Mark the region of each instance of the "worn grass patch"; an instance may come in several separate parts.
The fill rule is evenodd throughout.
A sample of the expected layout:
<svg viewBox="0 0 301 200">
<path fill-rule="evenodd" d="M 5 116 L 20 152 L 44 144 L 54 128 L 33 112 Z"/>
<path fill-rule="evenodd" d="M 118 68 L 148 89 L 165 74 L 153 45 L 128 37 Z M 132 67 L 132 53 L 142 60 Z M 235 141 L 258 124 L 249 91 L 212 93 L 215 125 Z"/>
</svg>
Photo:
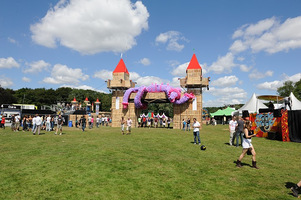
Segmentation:
<svg viewBox="0 0 301 200">
<path fill-rule="evenodd" d="M 39 136 L 21 132 L 13 132 L 9 129 L 0 129 L 0 199 L 138 199 L 256 199 L 295 199 L 291 194 L 288 187 L 301 179 L 300 167 L 301 163 L 301 143 L 288 143 L 270 140 L 263 138 L 253 138 L 253 144 L 256 150 L 259 170 L 250 168 L 251 156 L 246 156 L 243 160 L 244 168 L 236 168 L 235 163 L 242 149 L 228 146 L 229 135 L 226 126 L 214 126 L 204 126 L 201 132 L 201 142 L 207 147 L 207 151 L 201 151 L 198 145 L 193 145 L 192 132 L 186 132 L 179 130 L 134 128 L 132 135 L 122 135 L 119 128 L 105 127 L 90 129 L 83 133 L 79 129 L 64 127 L 64 134 L 60 136 L 47 132 Z"/>
</svg>

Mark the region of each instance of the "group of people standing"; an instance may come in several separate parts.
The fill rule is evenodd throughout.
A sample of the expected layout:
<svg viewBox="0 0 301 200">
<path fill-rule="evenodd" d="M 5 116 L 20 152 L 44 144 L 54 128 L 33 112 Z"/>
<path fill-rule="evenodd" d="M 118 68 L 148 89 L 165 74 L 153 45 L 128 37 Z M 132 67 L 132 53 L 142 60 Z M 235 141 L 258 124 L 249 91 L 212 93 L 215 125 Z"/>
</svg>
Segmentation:
<svg viewBox="0 0 301 200">
<path fill-rule="evenodd" d="M 129 135 L 127 134 L 131 134 L 131 127 L 133 122 L 132 121 L 130 117 L 129 117 L 126 121 L 122 115 L 121 121 L 120 119 L 121 126 L 121 130 L 123 135 L 125 134 L 125 124 L 127 125 L 127 129 L 126 130 L 127 130 L 126 134 Z"/>
<path fill-rule="evenodd" d="M 98 116 L 97 115 L 95 120 L 94 117 L 90 115 L 88 115 L 87 119 L 84 115 L 78 120 L 76 117 L 75 124 L 76 128 L 81 128 L 83 132 L 87 126 L 87 122 L 88 124 L 89 129 L 92 129 L 94 127 L 94 123 L 98 129 L 101 126 L 109 126 L 109 123 L 111 123 L 111 119 L 110 117 L 106 117 L 104 116 L 102 117 Z"/>
<path fill-rule="evenodd" d="M 182 130 L 184 131 L 187 130 L 185 131 L 190 131 L 190 122 L 191 124 L 190 119 L 189 117 L 187 120 L 183 119 L 182 124 Z"/>
<path fill-rule="evenodd" d="M 152 128 L 150 127 L 159 128 L 157 127 L 164 128 L 170 128 L 171 120 L 171 118 L 169 117 L 157 118 L 159 117 L 139 117 L 137 121 L 138 121 L 138 128 L 141 127 L 145 127 Z"/>
</svg>

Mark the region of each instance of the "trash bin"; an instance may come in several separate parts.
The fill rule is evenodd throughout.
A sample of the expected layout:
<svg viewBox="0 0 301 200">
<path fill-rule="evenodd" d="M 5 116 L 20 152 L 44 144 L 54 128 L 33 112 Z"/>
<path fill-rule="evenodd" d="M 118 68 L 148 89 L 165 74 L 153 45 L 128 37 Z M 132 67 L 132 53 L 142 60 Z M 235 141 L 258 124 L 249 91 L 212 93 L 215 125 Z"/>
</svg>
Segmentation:
<svg viewBox="0 0 301 200">
<path fill-rule="evenodd" d="M 72 127 L 72 120 L 69 120 L 69 127 Z"/>
</svg>

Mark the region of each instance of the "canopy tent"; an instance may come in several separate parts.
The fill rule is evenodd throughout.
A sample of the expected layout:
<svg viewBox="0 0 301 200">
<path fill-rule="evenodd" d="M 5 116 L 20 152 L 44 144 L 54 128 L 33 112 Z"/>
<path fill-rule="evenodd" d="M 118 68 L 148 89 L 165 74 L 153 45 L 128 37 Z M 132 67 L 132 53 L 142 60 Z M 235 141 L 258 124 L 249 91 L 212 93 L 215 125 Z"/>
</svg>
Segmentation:
<svg viewBox="0 0 301 200">
<path fill-rule="evenodd" d="M 217 116 L 232 116 L 232 113 L 235 112 L 235 109 L 230 107 L 226 107 L 228 108 L 222 110 L 220 109 L 213 113 L 211 113 L 211 115 L 212 117 Z"/>
<path fill-rule="evenodd" d="M 289 97 L 290 97 L 291 102 L 291 106 L 292 110 L 301 110 L 301 101 L 300 101 L 296 98 L 292 92 L 291 92 Z"/>
<path fill-rule="evenodd" d="M 239 113 L 242 113 L 243 110 L 248 110 L 249 113 L 256 113 L 254 112 L 258 113 L 259 109 L 265 108 L 269 108 L 265 105 L 258 99 L 257 98 L 254 92 L 253 94 L 249 101 L 243 106 L 239 109 L 238 110 Z"/>
</svg>

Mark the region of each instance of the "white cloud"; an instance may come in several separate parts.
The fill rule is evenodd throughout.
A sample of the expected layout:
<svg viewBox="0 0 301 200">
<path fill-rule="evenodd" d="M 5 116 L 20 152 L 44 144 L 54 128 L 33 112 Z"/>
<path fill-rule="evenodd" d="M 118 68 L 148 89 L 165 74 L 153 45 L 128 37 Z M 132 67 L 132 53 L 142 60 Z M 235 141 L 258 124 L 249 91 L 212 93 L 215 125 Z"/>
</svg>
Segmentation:
<svg viewBox="0 0 301 200">
<path fill-rule="evenodd" d="M 10 43 L 14 44 L 18 44 L 18 42 L 14 39 L 9 37 L 7 38 Z"/>
<path fill-rule="evenodd" d="M 19 68 L 20 65 L 18 65 L 20 64 L 16 62 L 14 58 L 10 57 L 6 57 L 8 58 L 0 58 L 0 69 L 3 68 L 12 68 L 16 67 L 14 68 Z"/>
<path fill-rule="evenodd" d="M 9 78 L 2 76 L 0 76 L 0 86 L 4 88 L 8 88 L 12 86 L 13 84 L 12 80 Z"/>
<path fill-rule="evenodd" d="M 217 74 L 226 73 L 230 73 L 232 72 L 232 68 L 236 66 L 236 64 L 234 62 L 234 57 L 232 53 L 230 52 L 225 55 L 226 56 L 220 57 L 218 57 L 218 60 L 212 64 L 209 68 L 209 71 L 212 71 L 216 73 Z"/>
<path fill-rule="evenodd" d="M 35 43 L 51 48 L 55 48 L 59 42 L 61 45 L 77 51 L 83 54 L 94 54 L 100 52 L 106 52 L 110 51 L 117 52 L 123 52 L 132 48 L 136 43 L 135 37 L 141 34 L 142 30 L 148 30 L 148 20 L 149 14 L 146 7 L 139 0 L 132 4 L 130 0 L 112 0 L 108 1 L 102 0 L 91 0 L 87 1 L 71 0 L 62 0 L 55 6 L 48 10 L 47 14 L 37 23 L 31 26 L 32 38 Z"/>
<path fill-rule="evenodd" d="M 216 100 L 212 100 L 204 101 L 204 106 L 209 107 L 213 106 L 213 107 L 217 106 L 233 104 L 239 104 L 243 103 L 247 96 L 247 94 L 243 89 L 236 87 L 230 87 L 222 88 L 210 87 L 210 89 L 209 91 L 205 91 L 218 98 L 214 99 Z"/>
<path fill-rule="evenodd" d="M 107 92 L 102 90 L 98 90 L 90 86 L 86 85 L 75 86 L 69 85 L 63 85 L 59 87 L 67 87 L 75 89 L 91 90 L 96 91 L 102 93 L 109 93 Z"/>
<path fill-rule="evenodd" d="M 238 40 L 234 41 L 234 42 L 229 49 L 231 51 L 235 53 L 245 51 L 248 47 L 247 45 L 240 40 Z"/>
<path fill-rule="evenodd" d="M 185 63 L 180 65 L 174 69 L 172 70 L 171 74 L 174 76 L 181 77 L 185 77 L 186 75 L 186 70 L 189 64 L 189 62 L 187 62 Z"/>
<path fill-rule="evenodd" d="M 96 73 L 92 76 L 95 78 L 99 78 L 103 80 L 106 80 L 111 79 L 111 81 L 113 77 L 112 74 L 113 71 L 105 70 L 102 70 L 95 72 Z"/>
<path fill-rule="evenodd" d="M 48 70 L 51 65 L 51 64 L 48 63 L 42 60 L 37 61 L 26 64 L 26 65 L 30 66 L 30 67 L 22 71 L 25 73 L 37 73 L 45 71 L 49 71 Z"/>
<path fill-rule="evenodd" d="M 143 58 L 138 62 L 146 66 L 150 65 L 151 63 L 149 59 L 147 58 Z"/>
<path fill-rule="evenodd" d="M 252 68 L 252 66 L 249 67 L 243 64 L 241 65 L 240 66 L 240 70 L 244 72 L 249 72 Z"/>
<path fill-rule="evenodd" d="M 182 37 L 180 32 L 174 31 L 167 31 L 169 32 L 161 33 L 161 34 L 157 36 L 155 40 L 157 45 L 160 43 L 164 43 L 163 44 L 167 43 L 167 47 L 166 48 L 167 50 L 180 51 L 185 47 L 183 44 L 179 44 L 179 42 L 180 40 L 188 42 L 186 41 L 188 40 L 184 37 Z"/>
<path fill-rule="evenodd" d="M 31 79 L 27 77 L 23 77 L 22 80 L 22 81 L 30 83 L 28 82 L 31 82 Z"/>
<path fill-rule="evenodd" d="M 68 68 L 66 65 L 56 64 L 53 68 L 51 73 L 51 77 L 48 77 L 44 78 L 43 82 L 51 84 L 80 84 L 78 83 L 82 80 L 83 81 L 88 79 L 89 77 L 89 76 L 84 74 L 81 69 L 77 68 L 77 69 Z"/>
<path fill-rule="evenodd" d="M 251 49 L 254 53 L 264 51 L 272 54 L 283 51 L 289 51 L 290 49 L 301 48 L 301 16 L 293 18 L 288 18 L 281 24 L 280 20 L 279 20 L 274 17 L 266 19 L 260 21 L 255 24 L 245 25 L 234 32 L 232 39 L 240 38 L 234 42 L 230 49 L 233 53 L 245 51 L 247 49 Z"/>
<path fill-rule="evenodd" d="M 249 74 L 249 78 L 252 79 L 261 79 L 266 77 L 270 77 L 273 76 L 273 71 L 269 70 L 264 73 L 260 72 L 256 69 L 255 69 Z"/>
<path fill-rule="evenodd" d="M 261 83 L 256 86 L 258 89 L 265 90 L 276 91 L 277 89 L 277 88 L 281 87 L 283 83 L 282 81 L 276 81 L 278 80 L 271 82 L 267 82 Z"/>
<path fill-rule="evenodd" d="M 243 57 L 237 57 L 237 60 L 240 61 L 244 61 L 246 59 Z"/>
<path fill-rule="evenodd" d="M 234 75 L 230 76 L 225 76 L 213 81 L 212 81 L 210 85 L 212 86 L 227 87 L 235 85 L 239 79 Z"/>
<path fill-rule="evenodd" d="M 271 82 L 267 82 L 261 83 L 256 86 L 259 89 L 264 90 L 277 91 L 278 88 L 283 86 L 283 83 L 287 81 L 297 82 L 298 81 L 301 79 L 301 73 L 297 73 L 297 74 L 291 76 L 287 76 L 285 73 L 283 76 L 284 77 L 283 80 L 276 80 Z"/>
</svg>

